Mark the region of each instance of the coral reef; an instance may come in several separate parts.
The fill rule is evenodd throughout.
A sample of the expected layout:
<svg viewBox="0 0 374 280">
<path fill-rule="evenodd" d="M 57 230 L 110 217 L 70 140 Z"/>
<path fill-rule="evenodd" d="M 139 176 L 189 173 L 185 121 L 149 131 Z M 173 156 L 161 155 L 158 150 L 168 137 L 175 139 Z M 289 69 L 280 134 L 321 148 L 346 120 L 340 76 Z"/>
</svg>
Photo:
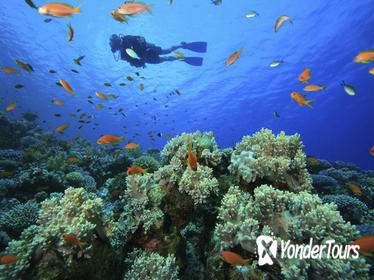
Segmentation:
<svg viewBox="0 0 374 280">
<path fill-rule="evenodd" d="M 178 268 L 175 263 L 175 257 L 172 255 L 168 255 L 167 257 L 163 257 L 156 253 L 147 254 L 145 251 L 135 250 L 131 255 L 126 261 L 130 263 L 133 263 L 130 268 L 126 273 L 123 279 L 126 280 L 137 280 L 141 279 L 148 280 L 152 280 L 156 279 L 161 280 L 178 280 Z"/>
<path fill-rule="evenodd" d="M 255 188 L 253 197 L 249 194 L 240 190 L 239 187 L 231 187 L 223 198 L 218 217 L 220 221 L 216 226 L 215 235 L 221 245 L 221 250 L 232 248 L 237 245 L 250 253 L 255 254 L 256 236 L 273 234 L 277 240 L 289 240 L 293 243 L 300 244 L 309 244 L 309 238 L 313 238 L 313 244 L 319 244 L 328 239 L 334 239 L 337 244 L 346 244 L 359 237 L 359 233 L 350 223 L 346 223 L 341 217 L 334 204 L 323 204 L 319 197 L 306 192 L 294 193 L 278 190 L 266 184 Z M 281 273 L 286 279 L 303 278 L 311 274 L 319 275 L 320 271 L 330 271 L 329 279 L 340 279 L 340 271 L 335 269 L 336 262 L 328 262 L 311 260 L 307 261 L 295 260 L 282 261 L 278 259 Z M 367 279 L 366 274 L 369 266 L 364 264 L 364 258 L 350 260 L 345 269 L 344 273 L 349 274 L 355 273 L 356 279 Z"/>
<path fill-rule="evenodd" d="M 159 162 L 153 157 L 151 156 L 142 156 L 134 160 L 132 164 L 136 166 L 139 166 L 151 173 L 155 172 L 160 166 Z"/>
<path fill-rule="evenodd" d="M 305 155 L 302 150 L 303 145 L 300 139 L 300 135 L 296 134 L 291 136 L 286 136 L 283 131 L 275 137 L 269 129 L 261 129 L 261 131 L 256 133 L 252 136 L 244 136 L 241 142 L 236 145 L 231 157 L 231 163 L 229 167 L 230 172 L 247 183 L 258 181 L 264 179 L 278 187 L 282 186 L 291 191 L 297 192 L 312 189 L 311 180 L 306 168 Z"/>
</svg>

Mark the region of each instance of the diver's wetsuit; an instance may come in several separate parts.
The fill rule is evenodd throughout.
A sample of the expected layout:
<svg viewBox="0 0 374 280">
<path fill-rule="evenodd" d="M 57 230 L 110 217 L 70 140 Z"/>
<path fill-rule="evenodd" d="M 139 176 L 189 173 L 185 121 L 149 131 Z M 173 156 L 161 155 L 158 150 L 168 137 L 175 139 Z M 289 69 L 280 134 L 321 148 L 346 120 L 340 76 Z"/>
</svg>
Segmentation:
<svg viewBox="0 0 374 280">
<path fill-rule="evenodd" d="M 157 64 L 166 61 L 170 61 L 177 60 L 177 58 L 172 56 L 164 57 L 159 56 L 163 54 L 168 54 L 182 46 L 174 46 L 168 49 L 163 49 L 153 44 L 147 43 L 144 38 L 145 37 L 128 35 L 126 36 L 120 35 L 121 42 L 120 45 L 120 53 L 121 59 L 129 62 L 132 66 L 141 67 L 145 68 L 145 63 Z M 126 53 L 126 48 L 131 48 L 138 56 L 140 59 L 133 58 Z"/>
</svg>

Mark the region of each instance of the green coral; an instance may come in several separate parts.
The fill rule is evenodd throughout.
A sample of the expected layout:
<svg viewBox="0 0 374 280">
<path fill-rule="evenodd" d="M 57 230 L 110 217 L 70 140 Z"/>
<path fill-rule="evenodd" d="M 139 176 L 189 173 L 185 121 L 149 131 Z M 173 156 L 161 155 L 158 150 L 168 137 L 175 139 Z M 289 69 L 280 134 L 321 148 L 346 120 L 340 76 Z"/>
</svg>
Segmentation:
<svg viewBox="0 0 374 280">
<path fill-rule="evenodd" d="M 291 192 L 278 190 L 268 185 L 263 185 L 255 188 L 253 197 L 235 186 L 230 188 L 227 194 L 223 197 L 218 216 L 219 221 L 215 229 L 215 236 L 219 241 L 221 248 L 232 248 L 239 244 L 243 249 L 253 254 L 256 252 L 256 238 L 261 235 L 268 235 L 272 233 L 279 244 L 281 240 L 288 240 L 296 244 L 308 244 L 312 237 L 314 244 L 322 244 L 326 240 L 335 240 L 336 244 L 348 244 L 360 236 L 354 225 L 345 222 L 336 209 L 336 204 L 323 204 L 318 196 L 303 192 L 296 194 Z M 330 271 L 329 279 L 341 279 L 340 270 L 334 270 L 338 263 L 334 261 L 319 262 L 312 259 L 307 260 L 289 259 L 280 259 L 279 263 L 283 277 L 287 279 L 306 279 L 309 273 L 317 273 L 314 268 L 319 267 L 319 271 Z M 367 279 L 368 265 L 364 264 L 363 258 L 344 260 L 345 272 L 348 275 L 354 272 L 356 279 Z"/>
<path fill-rule="evenodd" d="M 47 170 L 52 171 L 64 171 L 67 165 L 66 162 L 65 157 L 65 153 L 63 152 L 59 152 L 58 154 L 53 157 L 50 157 L 47 162 Z"/>
<path fill-rule="evenodd" d="M 42 202 L 38 220 L 39 226 L 32 226 L 24 231 L 20 241 L 15 241 L 9 244 L 7 250 L 10 254 L 18 256 L 25 260 L 25 264 L 21 267 L 16 265 L 8 268 L 7 275 L 12 275 L 13 279 L 22 279 L 21 275 L 25 273 L 32 257 L 31 252 L 37 252 L 38 257 L 33 260 L 35 268 L 34 271 L 36 278 L 41 280 L 52 279 L 63 273 L 68 278 L 80 278 L 84 274 L 90 274 L 93 279 L 102 279 L 113 267 L 110 265 L 99 266 L 99 263 L 106 259 L 111 259 L 111 263 L 116 262 L 116 258 L 114 250 L 105 243 L 112 237 L 116 236 L 117 232 L 116 224 L 113 220 L 111 213 L 104 215 L 103 203 L 101 198 L 97 198 L 92 194 L 87 194 L 83 188 L 67 188 L 63 198 L 53 197 Z M 71 244 L 61 237 L 65 234 L 73 234 L 77 239 L 87 244 L 81 248 L 75 244 Z M 82 262 L 76 258 L 77 254 L 89 257 L 89 261 Z"/>
<path fill-rule="evenodd" d="M 143 168 L 143 169 L 147 169 L 148 174 L 149 173 L 152 173 L 156 171 L 160 166 L 159 162 L 153 157 L 151 156 L 142 156 L 138 158 L 133 162 L 133 165 L 139 166 Z"/>
<path fill-rule="evenodd" d="M 85 183 L 85 179 L 83 175 L 79 172 L 69 172 L 65 177 L 65 183 L 70 186 L 75 187 L 84 187 Z"/>
<path fill-rule="evenodd" d="M 126 280 L 140 280 L 138 279 L 147 280 L 178 280 L 178 275 L 179 269 L 176 264 L 176 260 L 173 254 L 163 257 L 156 253 L 152 253 L 148 254 L 146 251 L 135 250 L 126 261 L 133 263 L 130 268 L 125 275 L 123 279 Z"/>
<path fill-rule="evenodd" d="M 306 157 L 302 150 L 303 145 L 300 139 L 300 135 L 296 134 L 291 136 L 286 136 L 283 131 L 275 137 L 270 129 L 261 129 L 261 131 L 256 133 L 252 136 L 244 136 L 241 142 L 237 144 L 231 158 L 231 163 L 229 167 L 230 172 L 238 177 L 248 183 L 263 179 L 271 182 L 278 187 L 282 186 L 287 189 L 295 192 L 312 189 L 312 181 L 306 167 Z"/>
</svg>

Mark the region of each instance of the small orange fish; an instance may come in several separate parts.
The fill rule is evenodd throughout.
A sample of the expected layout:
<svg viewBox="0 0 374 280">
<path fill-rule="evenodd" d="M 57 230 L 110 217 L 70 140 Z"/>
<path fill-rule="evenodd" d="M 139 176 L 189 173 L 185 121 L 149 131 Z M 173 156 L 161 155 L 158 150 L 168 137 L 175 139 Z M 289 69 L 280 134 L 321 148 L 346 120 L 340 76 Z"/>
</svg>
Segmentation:
<svg viewBox="0 0 374 280">
<path fill-rule="evenodd" d="M 107 95 L 112 98 L 118 98 L 120 96 L 112 94 L 111 94 Z"/>
<path fill-rule="evenodd" d="M 65 80 L 61 79 L 59 80 L 61 84 L 67 92 L 68 92 L 73 96 L 76 94 L 73 92 L 71 87 L 70 86 Z"/>
<path fill-rule="evenodd" d="M 67 148 L 68 147 L 72 146 L 74 142 L 72 141 L 68 141 L 66 144 Z"/>
<path fill-rule="evenodd" d="M 15 109 L 17 102 L 15 102 L 10 104 L 6 107 L 6 111 L 11 111 Z"/>
<path fill-rule="evenodd" d="M 374 146 L 373 144 L 372 148 L 371 148 L 369 153 L 371 154 L 369 155 L 374 155 Z"/>
<path fill-rule="evenodd" d="M 93 155 L 89 152 L 84 153 L 85 156 L 89 156 Z"/>
<path fill-rule="evenodd" d="M 191 169 L 196 171 L 197 169 L 197 158 L 195 153 L 193 152 L 192 151 L 192 144 L 191 142 L 188 150 L 188 155 L 187 162 Z"/>
<path fill-rule="evenodd" d="M 226 67 L 227 67 L 233 64 L 238 58 L 241 53 L 242 55 L 242 49 L 244 48 L 242 48 L 238 51 L 233 53 L 227 61 L 226 63 Z"/>
<path fill-rule="evenodd" d="M 69 42 L 73 39 L 74 31 L 71 26 L 71 24 L 67 24 L 67 26 L 69 29 L 69 34 L 67 38 L 67 42 L 68 40 Z"/>
<path fill-rule="evenodd" d="M 81 119 L 87 114 L 85 113 L 81 113 L 79 117 Z"/>
<path fill-rule="evenodd" d="M 368 71 L 368 72 L 373 75 L 374 75 L 374 67 L 372 68 Z"/>
<path fill-rule="evenodd" d="M 308 85 L 302 90 L 306 91 L 315 92 L 313 91 L 325 90 L 326 88 L 326 86 L 322 86 L 313 84 L 309 85 Z"/>
<path fill-rule="evenodd" d="M 104 107 L 104 105 L 102 104 L 98 104 L 94 107 L 97 109 L 100 109 Z"/>
<path fill-rule="evenodd" d="M 357 185 L 350 183 L 346 183 L 347 187 L 348 185 L 349 187 L 353 192 L 359 196 L 363 195 L 362 194 L 362 191 L 361 190 Z"/>
<path fill-rule="evenodd" d="M 318 161 L 319 160 L 313 157 L 307 157 L 307 162 L 312 165 L 318 165 L 321 163 Z"/>
<path fill-rule="evenodd" d="M 70 164 L 75 163 L 79 161 L 79 159 L 74 157 L 69 157 L 68 159 L 67 157 L 66 163 Z"/>
<path fill-rule="evenodd" d="M 48 15 L 56 17 L 71 17 L 72 14 L 83 14 L 79 10 L 80 5 L 74 8 L 71 6 L 67 4 L 63 3 L 49 3 L 39 7 L 38 12 L 41 14 Z"/>
<path fill-rule="evenodd" d="M 86 245 L 86 243 L 84 243 L 80 242 L 78 238 L 75 235 L 71 234 L 63 234 L 62 236 L 64 240 L 70 243 L 71 244 L 76 245 L 80 247 L 80 249 L 83 249 L 82 245 Z"/>
<path fill-rule="evenodd" d="M 146 169 L 144 169 L 138 166 L 132 166 L 130 167 L 129 167 L 126 173 L 128 175 L 133 175 L 142 173 L 144 174 L 146 173 Z"/>
<path fill-rule="evenodd" d="M 142 84 L 140 84 L 140 90 L 142 91 L 144 89 L 144 85 Z"/>
<path fill-rule="evenodd" d="M 242 266 L 249 262 L 251 260 L 249 259 L 244 259 L 239 255 L 235 253 L 228 251 L 223 251 L 221 252 L 220 253 L 220 257 L 226 262 L 235 266 Z"/>
<path fill-rule="evenodd" d="M 367 64 L 374 60 L 374 49 L 371 49 L 360 52 L 356 57 L 355 57 L 353 61 L 357 63 L 362 63 Z"/>
<path fill-rule="evenodd" d="M 53 103 L 57 105 L 62 105 L 60 106 L 64 105 L 64 102 L 63 102 L 59 100 L 52 100 Z"/>
<path fill-rule="evenodd" d="M 166 139 L 171 139 L 173 136 L 169 134 L 168 134 L 166 135 L 165 136 Z"/>
<path fill-rule="evenodd" d="M 370 235 L 358 239 L 349 245 L 359 245 L 361 249 L 357 250 L 361 253 L 370 253 L 374 252 L 374 235 Z"/>
<path fill-rule="evenodd" d="M 32 155 L 32 152 L 30 151 L 24 151 L 23 154 L 23 156 L 27 156 L 25 157 L 30 156 Z"/>
<path fill-rule="evenodd" d="M 107 96 L 104 94 L 100 92 L 97 92 L 96 90 L 95 94 L 100 98 L 106 100 L 108 100 Z"/>
<path fill-rule="evenodd" d="M 68 125 L 70 124 L 64 124 L 66 125 L 62 125 L 56 128 L 55 130 L 57 133 L 61 133 L 70 126 Z"/>
<path fill-rule="evenodd" d="M 77 140 L 81 138 L 81 136 L 77 136 L 73 139 L 76 140 Z"/>
<path fill-rule="evenodd" d="M 125 15 L 141 14 L 144 11 L 146 11 L 152 14 L 149 10 L 149 7 L 154 6 L 152 5 L 145 6 L 144 4 L 137 2 L 131 2 L 129 1 L 124 4 L 118 9 L 118 13 Z"/>
<path fill-rule="evenodd" d="M 117 145 L 119 141 L 120 142 L 123 142 L 124 135 L 120 137 L 119 137 L 115 135 L 104 135 L 98 139 L 96 143 L 100 145 Z"/>
<path fill-rule="evenodd" d="M 29 73 L 33 72 L 34 71 L 30 65 L 22 62 L 18 60 L 15 60 L 15 63 L 24 70 L 28 72 Z"/>
<path fill-rule="evenodd" d="M 110 14 L 112 18 L 113 18 L 118 21 L 122 23 L 122 22 L 126 22 L 127 24 L 127 18 L 124 16 L 126 15 L 120 14 L 119 9 L 114 9 L 116 10 L 113 10 L 111 14 Z"/>
<path fill-rule="evenodd" d="M 291 98 L 297 103 L 302 106 L 306 105 L 312 108 L 314 107 L 308 103 L 310 103 L 316 100 L 312 99 L 314 100 L 306 100 L 305 97 L 300 94 L 301 93 L 296 92 L 292 92 L 291 94 Z"/>
<path fill-rule="evenodd" d="M 15 68 L 7 67 L 2 67 L 2 71 L 9 74 L 15 74 L 19 73 L 19 70 L 13 69 Z"/>
<path fill-rule="evenodd" d="M 181 52 L 175 51 L 173 52 L 175 56 L 179 59 L 184 59 L 185 57 Z"/>
<path fill-rule="evenodd" d="M 283 15 L 279 17 L 276 22 L 275 27 L 275 32 L 277 32 L 282 24 L 287 20 L 291 22 L 293 24 L 292 20 L 287 16 L 285 15 Z"/>
<path fill-rule="evenodd" d="M 9 255 L 4 255 L 4 256 L 0 258 L 0 263 L 5 264 L 12 264 L 16 262 L 16 261 L 20 259 L 20 257 Z"/>
<path fill-rule="evenodd" d="M 130 143 L 126 144 L 125 148 L 128 149 L 134 149 L 139 147 L 141 145 L 134 143 Z"/>
<path fill-rule="evenodd" d="M 298 78 L 300 82 L 304 83 L 308 83 L 309 79 L 311 78 L 310 71 L 311 69 L 310 68 L 306 68 L 299 76 L 299 78 Z"/>
</svg>

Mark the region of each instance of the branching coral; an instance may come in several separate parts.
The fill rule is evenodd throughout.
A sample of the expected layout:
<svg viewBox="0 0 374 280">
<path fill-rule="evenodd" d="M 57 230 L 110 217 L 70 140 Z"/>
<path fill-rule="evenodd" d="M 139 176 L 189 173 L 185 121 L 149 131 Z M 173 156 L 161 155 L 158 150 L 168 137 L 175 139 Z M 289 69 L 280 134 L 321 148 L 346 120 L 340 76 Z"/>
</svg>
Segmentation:
<svg viewBox="0 0 374 280">
<path fill-rule="evenodd" d="M 228 169 L 235 175 L 241 178 L 248 183 L 265 178 L 266 179 L 277 185 L 287 185 L 287 189 L 295 192 L 311 189 L 311 180 L 306 168 L 305 155 L 302 150 L 303 145 L 300 139 L 300 135 L 296 134 L 291 136 L 286 136 L 283 131 L 275 137 L 269 129 L 261 129 L 261 131 L 256 133 L 252 136 L 244 136 L 241 142 L 237 144 L 231 158 L 231 164 Z"/>
<path fill-rule="evenodd" d="M 216 225 L 215 234 L 220 243 L 222 248 L 231 248 L 239 244 L 244 249 L 252 253 L 256 252 L 256 238 L 261 235 L 269 235 L 273 232 L 275 240 L 289 240 L 293 243 L 300 244 L 307 244 L 312 237 L 314 244 L 320 244 L 329 239 L 333 239 L 338 244 L 348 244 L 359 236 L 358 231 L 350 223 L 346 223 L 341 217 L 334 204 L 323 204 L 319 197 L 306 192 L 294 193 L 279 190 L 267 185 L 263 185 L 254 189 L 254 197 L 236 187 L 231 187 L 223 198 L 218 217 L 220 222 Z M 287 279 L 302 278 L 316 271 L 312 269 L 321 265 L 322 269 L 335 271 L 330 267 L 337 264 L 330 262 L 316 262 L 312 260 L 285 260 L 279 261 L 283 276 Z M 358 279 L 365 279 L 368 268 L 361 259 L 344 260 L 350 264 L 344 268 L 347 274 L 356 271 Z M 340 272 L 336 271 L 330 276 L 339 279 Z"/>
<path fill-rule="evenodd" d="M 124 280 L 155 280 L 153 279 L 162 280 L 178 280 L 178 273 L 179 269 L 176 264 L 176 258 L 172 255 L 168 255 L 167 257 L 163 257 L 156 253 L 147 254 L 145 251 L 135 250 L 127 260 L 129 262 L 133 263 L 130 268 L 124 276 Z"/>
</svg>

